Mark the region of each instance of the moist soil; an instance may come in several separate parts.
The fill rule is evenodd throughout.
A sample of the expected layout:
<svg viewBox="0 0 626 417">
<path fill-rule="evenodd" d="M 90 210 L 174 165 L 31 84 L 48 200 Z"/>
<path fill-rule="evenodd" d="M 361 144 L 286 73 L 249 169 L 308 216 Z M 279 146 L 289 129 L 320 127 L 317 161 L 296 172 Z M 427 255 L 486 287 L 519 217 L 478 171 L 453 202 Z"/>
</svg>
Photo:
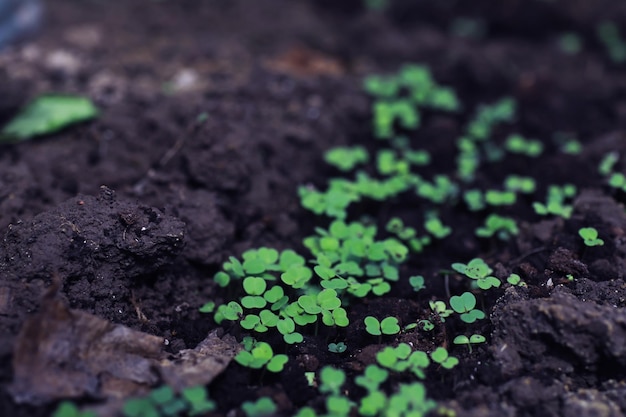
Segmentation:
<svg viewBox="0 0 626 417">
<path fill-rule="evenodd" d="M 456 141 L 477 105 L 510 96 L 519 104 L 515 122 L 493 133 L 499 142 L 512 130 L 543 141 L 547 151 L 540 158 L 512 157 L 481 175 L 480 186 L 498 188 L 509 172 L 536 177 L 540 197 L 550 184 L 572 183 L 579 187 L 572 218 L 566 220 L 535 215 L 529 200 L 500 212 L 517 219 L 521 234 L 508 241 L 475 239 L 472 232 L 483 220 L 454 206 L 439 214 L 454 232 L 402 267 L 401 276 L 424 275 L 428 292 L 416 293 L 403 281 L 388 294 L 351 304 L 348 329 L 306 335 L 304 342 L 286 348 L 290 361 L 283 373 L 262 376 L 232 362 L 208 387 L 221 415 L 263 395 L 272 396 L 284 417 L 305 405 L 320 406 L 322 400 L 303 375 L 330 363 L 354 375 L 373 362 L 376 350 L 403 341 L 427 351 L 443 344 L 462 361 L 453 371 L 436 370 L 424 381 L 430 396 L 460 416 L 626 416 L 626 235 L 625 194 L 607 187 L 596 166 L 605 153 L 626 151 L 626 77 L 622 66 L 611 61 L 595 34 L 598 23 L 609 19 L 626 28 L 626 4 L 607 0 L 396 1 L 384 12 L 367 11 L 360 1 L 229 0 L 161 2 L 138 0 L 120 2 L 57 0 L 48 2 L 46 22 L 37 38 L 0 52 L 0 124 L 10 120 L 29 99 L 50 91 L 90 96 L 102 111 L 98 119 L 47 137 L 0 148 L 0 416 L 50 416 L 56 402 L 39 403 L 11 394 L 18 333 L 54 288 L 69 307 L 167 340 L 170 354 L 196 347 L 217 325 L 197 308 L 209 300 L 223 301 L 226 295 L 210 280 L 227 258 L 254 247 L 294 248 L 304 254 L 302 239 L 329 223 L 300 207 L 297 188 L 305 183 L 321 187 L 338 172 L 323 162 L 323 152 L 336 145 L 359 144 L 376 149 L 371 130 L 370 99 L 360 88 L 364 75 L 395 71 L 404 63 L 428 64 L 438 82 L 454 88 L 465 107 L 456 114 L 427 114 L 422 128 L 410 138 L 433 155 L 433 172 L 453 168 Z M 456 320 L 437 325 L 433 332 L 413 331 L 377 339 L 364 332 L 364 316 L 396 316 L 403 325 L 431 316 L 427 300 L 444 298 L 447 290 L 439 270 L 475 257 L 486 259 L 500 279 L 515 271 L 528 284 L 526 288 L 507 286 L 490 292 L 483 301 L 489 318 L 472 330 L 487 336 L 487 342 L 472 349 L 451 344 L 450 335 L 464 331 Z M 382 226 L 393 214 L 408 219 L 420 210 L 420 200 L 402 196 L 391 204 L 363 203 L 350 216 L 367 214 Z M 564 155 L 552 139 L 558 131 L 577 138 L 584 146 L 579 155 Z M 576 231 L 583 226 L 596 226 L 606 245 L 586 249 Z M 558 38 L 566 31 L 581 35 L 584 48 L 574 55 L 561 51 Z M 465 36 L 451 30 L 459 18 L 472 18 L 483 29 Z M 327 341 L 346 341 L 349 349 L 340 355 L 327 352 Z M 452 276 L 447 289 L 459 294 L 465 287 Z M 78 393 L 74 399 L 88 404 L 95 399 Z M 226 326 L 223 331 L 241 339 L 241 332 Z"/>
</svg>

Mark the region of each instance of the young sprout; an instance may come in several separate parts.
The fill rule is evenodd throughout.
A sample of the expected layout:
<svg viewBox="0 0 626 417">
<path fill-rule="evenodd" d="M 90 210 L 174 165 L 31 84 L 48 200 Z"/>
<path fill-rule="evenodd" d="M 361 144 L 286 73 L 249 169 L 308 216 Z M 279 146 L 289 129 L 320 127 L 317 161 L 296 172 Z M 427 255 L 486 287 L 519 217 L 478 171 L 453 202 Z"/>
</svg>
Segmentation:
<svg viewBox="0 0 626 417">
<path fill-rule="evenodd" d="M 487 190 L 484 195 L 484 201 L 488 204 L 494 206 L 498 206 L 511 205 L 515 204 L 516 200 L 516 195 L 514 191 L 509 191 Z"/>
<path fill-rule="evenodd" d="M 619 159 L 619 154 L 614 151 L 605 154 L 598 167 L 598 171 L 601 175 L 606 176 L 612 173 L 615 165 Z"/>
<path fill-rule="evenodd" d="M 328 344 L 328 350 L 333 353 L 342 353 L 346 351 L 347 350 L 347 346 L 344 342 L 341 342 L 337 343 L 332 343 Z"/>
<path fill-rule="evenodd" d="M 420 275 L 416 275 L 418 276 L 413 276 L 409 277 L 409 282 L 415 292 L 417 292 L 425 288 L 424 281 L 424 277 Z"/>
<path fill-rule="evenodd" d="M 577 34 L 573 32 L 565 32 L 560 35 L 558 41 L 559 46 L 562 52 L 571 55 L 576 55 L 581 51 L 582 47 L 582 41 L 581 37 Z"/>
<path fill-rule="evenodd" d="M 478 334 L 474 334 L 470 336 L 460 335 L 456 336 L 452 343 L 462 345 L 467 345 L 470 353 L 472 352 L 472 344 L 484 343 L 487 339 L 483 336 Z"/>
<path fill-rule="evenodd" d="M 522 136 L 518 134 L 513 134 L 508 137 L 505 142 L 505 149 L 512 153 L 520 154 L 525 155 L 531 157 L 537 157 L 542 153 L 543 149 L 543 145 L 540 141 L 534 140 L 526 139 Z"/>
<path fill-rule="evenodd" d="M 486 290 L 495 287 L 499 287 L 501 283 L 500 280 L 495 277 L 490 275 L 493 271 L 481 258 L 473 258 L 468 264 L 458 263 L 452 264 L 452 268 L 456 271 L 467 276 L 467 277 L 476 281 L 479 288 Z"/>
<path fill-rule="evenodd" d="M 626 62 L 626 44 L 621 35 L 618 27 L 614 22 L 608 21 L 606 22 L 602 22 L 597 28 L 597 36 L 604 45 L 612 61 L 618 63 Z"/>
<path fill-rule="evenodd" d="M 448 351 L 443 347 L 439 347 L 430 354 L 432 361 L 439 364 L 446 369 L 451 369 L 456 366 L 459 362 L 458 358 L 449 355 Z"/>
<path fill-rule="evenodd" d="M 526 287 L 527 285 L 521 278 L 518 274 L 512 273 L 507 278 L 507 282 L 512 285 L 515 286 Z"/>
<path fill-rule="evenodd" d="M 490 214 L 485 221 L 485 225 L 476 229 L 475 234 L 479 237 L 491 237 L 495 235 L 501 240 L 509 240 L 511 236 L 517 235 L 519 232 L 516 221 L 512 218 L 508 217 L 500 216 L 496 214 Z"/>
<path fill-rule="evenodd" d="M 459 296 L 452 296 L 450 299 L 450 305 L 454 311 L 460 314 L 461 320 L 467 323 L 472 323 L 477 320 L 485 318 L 485 314 L 482 310 L 475 309 L 476 303 L 476 298 L 471 292 L 465 292 Z"/>
<path fill-rule="evenodd" d="M 326 152 L 324 158 L 327 163 L 334 166 L 340 170 L 345 172 L 350 171 L 356 166 L 360 164 L 367 163 L 369 159 L 369 155 L 366 149 L 361 146 L 356 146 L 352 147 L 335 147 Z"/>
<path fill-rule="evenodd" d="M 546 215 L 551 214 L 563 217 L 563 218 L 567 219 L 571 216 L 573 209 L 573 205 L 564 203 L 568 199 L 572 199 L 576 193 L 576 187 L 570 183 L 562 186 L 552 185 L 548 187 L 547 199 L 547 203 L 534 202 L 533 207 L 536 213 L 540 215 Z"/>
<path fill-rule="evenodd" d="M 397 318 L 393 317 L 387 317 L 380 321 L 372 316 L 367 316 L 364 320 L 366 327 L 366 331 L 370 334 L 376 336 L 387 335 L 391 335 L 396 334 L 400 332 L 400 327 Z"/>
<path fill-rule="evenodd" d="M 247 401 L 243 403 L 241 407 L 247 417 L 269 417 L 275 415 L 277 410 L 277 406 L 274 402 L 270 397 L 260 397 L 256 402 L 251 402 Z"/>
<path fill-rule="evenodd" d="M 288 360 L 287 354 L 277 354 L 275 355 L 270 345 L 265 342 L 256 342 L 250 351 L 243 349 L 234 358 L 236 362 L 243 366 L 255 369 L 259 369 L 265 367 L 268 371 L 276 373 L 281 371 Z"/>
<path fill-rule="evenodd" d="M 584 244 L 589 247 L 600 246 L 604 245 L 604 241 L 598 237 L 598 232 L 595 228 L 591 227 L 584 227 L 579 229 L 578 233 L 580 237 L 584 240 Z"/>
</svg>

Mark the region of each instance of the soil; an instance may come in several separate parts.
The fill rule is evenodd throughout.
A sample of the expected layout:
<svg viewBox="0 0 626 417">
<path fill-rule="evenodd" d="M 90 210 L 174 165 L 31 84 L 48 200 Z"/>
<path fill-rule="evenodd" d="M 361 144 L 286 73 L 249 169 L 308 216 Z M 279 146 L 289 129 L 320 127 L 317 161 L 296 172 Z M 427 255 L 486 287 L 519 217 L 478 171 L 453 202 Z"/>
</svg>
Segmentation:
<svg viewBox="0 0 626 417">
<path fill-rule="evenodd" d="M 503 278 L 516 271 L 529 286 L 496 289 L 485 300 L 489 321 L 475 329 L 488 337 L 488 343 L 468 349 L 446 343 L 446 335 L 459 331 L 459 323 L 439 324 L 432 334 L 415 331 L 383 339 L 383 345 L 407 341 L 426 351 L 445 343 L 462 362 L 453 372 L 437 372 L 425 381 L 430 396 L 460 416 L 626 416 L 626 235 L 625 193 L 608 189 L 596 166 L 606 151 L 626 152 L 626 77 L 622 66 L 611 61 L 594 34 L 598 23 L 609 19 L 626 29 L 626 4 L 609 0 L 393 1 L 386 12 L 367 11 L 359 0 L 326 0 L 102 1 L 56 0 L 48 2 L 45 24 L 38 38 L 0 52 L 0 124 L 10 120 L 31 97 L 48 92 L 74 93 L 91 97 L 102 111 L 98 119 L 47 137 L 0 148 L 0 370 L 0 416 L 48 416 L 56 402 L 16 402 L 10 391 L 16 342 L 25 321 L 37 311 L 57 276 L 63 282 L 59 295 L 71 308 L 166 339 L 171 354 L 197 346 L 217 325 L 197 308 L 209 300 L 221 301 L 226 296 L 210 280 L 227 258 L 253 247 L 293 248 L 303 253 L 302 240 L 325 222 L 300 207 L 297 189 L 302 184 L 324 185 L 337 172 L 323 162 L 323 152 L 334 146 L 359 143 L 372 148 L 370 100 L 361 89 L 363 75 L 393 71 L 409 61 L 429 65 L 437 81 L 456 90 L 466 110 L 454 115 L 429 114 L 413 138 L 439 162 L 434 171 L 451 169 L 456 141 L 476 105 L 509 96 L 519 103 L 516 121 L 494 132 L 499 142 L 512 130 L 543 141 L 547 150 L 540 159 L 513 157 L 480 176 L 481 187 L 498 187 L 509 172 L 536 177 L 541 196 L 549 184 L 574 183 L 580 191 L 571 220 L 538 217 L 526 201 L 501 212 L 518 220 L 522 232 L 509 242 L 476 240 L 471 232 L 483 219 L 452 208 L 439 214 L 455 232 L 403 267 L 402 276 L 419 273 L 425 276 L 428 293 L 414 293 L 407 283 L 399 283 L 390 294 L 351 305 L 349 316 L 352 324 L 343 332 L 306 336 L 305 342 L 286 349 L 291 359 L 284 372 L 263 378 L 233 362 L 209 387 L 221 415 L 264 394 L 278 402 L 280 415 L 292 415 L 299 407 L 321 403 L 316 390 L 309 387 L 303 373 L 331 363 L 353 374 L 372 362 L 380 344 L 363 330 L 365 315 L 396 316 L 403 324 L 429 317 L 428 298 L 446 296 L 439 269 L 480 256 Z M 366 213 L 383 225 L 392 214 L 408 218 L 419 210 L 420 200 L 404 196 L 387 207 L 371 203 L 358 206 L 351 215 Z M 581 155 L 563 155 L 552 140 L 556 131 L 572 135 L 584 144 Z M 559 49 L 559 35 L 571 31 L 583 36 L 583 51 L 570 55 Z M 458 18 L 477 18 L 485 31 L 469 37 L 450 32 Z M 587 249 L 576 232 L 583 226 L 596 226 L 606 245 Z M 327 339 L 348 341 L 348 351 L 340 355 L 327 352 Z M 461 282 L 451 279 L 452 292 L 462 289 Z M 90 403 L 89 394 L 74 399 Z"/>
</svg>

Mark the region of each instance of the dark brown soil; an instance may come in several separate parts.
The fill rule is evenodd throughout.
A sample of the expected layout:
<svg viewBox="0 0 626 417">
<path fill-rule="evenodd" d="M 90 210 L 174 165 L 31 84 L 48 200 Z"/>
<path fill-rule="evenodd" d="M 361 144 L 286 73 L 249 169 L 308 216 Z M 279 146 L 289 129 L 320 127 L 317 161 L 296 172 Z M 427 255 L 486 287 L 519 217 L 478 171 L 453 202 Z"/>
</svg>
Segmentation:
<svg viewBox="0 0 626 417">
<path fill-rule="evenodd" d="M 301 240 L 324 222 L 299 206 L 297 186 L 308 183 L 322 185 L 337 172 L 322 162 L 323 151 L 346 143 L 371 145 L 370 100 L 360 89 L 363 75 L 394 70 L 409 62 L 428 64 L 438 82 L 455 88 L 466 110 L 454 116 L 431 114 L 415 137 L 441 163 L 432 170 L 450 169 L 456 141 L 476 105 L 511 95 L 520 109 L 514 124 L 497 132 L 498 141 L 514 130 L 544 141 L 547 151 L 540 159 L 514 158 L 492 168 L 480 178 L 481 187 L 499 186 L 507 172 L 535 176 L 542 196 L 548 184 L 570 182 L 580 187 L 573 217 L 566 221 L 540 218 L 524 203 L 502 212 L 522 224 L 520 236 L 508 242 L 475 240 L 471 232 L 483 219 L 454 209 L 439 213 L 455 232 L 406 266 L 403 277 L 417 270 L 427 278 L 428 297 L 445 295 L 439 269 L 480 256 L 494 266 L 500 278 L 517 271 L 530 286 L 496 290 L 485 302 L 493 307 L 481 331 L 489 340 L 469 354 L 465 347 L 449 346 L 462 362 L 455 370 L 426 380 L 429 395 L 461 416 L 612 416 L 626 416 L 626 233 L 625 194 L 608 189 L 596 169 L 606 151 L 626 152 L 626 77 L 623 66 L 611 62 L 594 35 L 597 23 L 610 19 L 626 28 L 626 4 L 609 0 L 395 1 L 386 13 L 367 12 L 358 0 L 85 1 L 57 0 L 48 2 L 46 25 L 38 38 L 0 53 L 0 124 L 10 119 L 27 100 L 43 92 L 75 93 L 91 97 L 103 111 L 99 119 L 45 138 L 0 148 L 0 416 L 48 416 L 56 404 L 16 404 L 7 389 L 13 378 L 12 361 L 16 338 L 25 320 L 36 311 L 54 276 L 62 277 L 62 295 L 70 307 L 167 339 L 171 353 L 196 346 L 217 325 L 197 309 L 208 300 L 224 299 L 210 279 L 227 257 L 258 246 L 302 249 Z M 209 388 L 222 414 L 261 395 L 272 395 L 286 417 L 305 404 L 319 404 L 316 391 L 308 386 L 302 372 L 330 364 L 356 372 L 372 361 L 379 342 L 364 332 L 363 317 L 376 312 L 408 322 L 430 315 L 423 298 L 401 282 L 389 295 L 354 304 L 349 311 L 351 326 L 340 333 L 307 335 L 304 343 L 288 348 L 291 359 L 285 371 L 258 384 L 258 375 L 233 363 Z M 409 198 L 386 207 L 372 204 L 357 207 L 383 224 L 390 215 L 415 213 L 417 202 Z M 440 325 L 430 337 L 417 332 L 383 340 L 387 344 L 405 341 L 428 350 L 442 343 L 444 329 Z M 452 35 L 449 27 L 459 17 L 479 18 L 485 26 L 484 36 L 473 38 Z M 569 132 L 584 144 L 583 154 L 572 156 L 560 154 L 552 139 L 554 132 Z M 565 31 L 581 34 L 585 48 L 573 56 L 559 50 L 558 37 Z M 594 226 L 606 239 L 603 247 L 585 248 L 576 232 L 583 226 Z M 349 341 L 349 350 L 341 355 L 329 354 L 326 339 Z"/>
</svg>

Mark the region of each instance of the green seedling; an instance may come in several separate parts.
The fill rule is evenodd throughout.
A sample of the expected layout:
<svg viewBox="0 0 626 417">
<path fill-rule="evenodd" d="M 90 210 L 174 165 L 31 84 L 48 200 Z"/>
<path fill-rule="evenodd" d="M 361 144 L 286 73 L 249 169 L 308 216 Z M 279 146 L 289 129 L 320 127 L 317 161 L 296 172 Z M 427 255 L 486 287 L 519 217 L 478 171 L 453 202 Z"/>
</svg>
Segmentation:
<svg viewBox="0 0 626 417">
<path fill-rule="evenodd" d="M 500 206 L 511 205 L 515 204 L 516 200 L 516 195 L 513 191 L 509 191 L 487 190 L 484 195 L 484 201 L 488 204 L 494 206 Z"/>
<path fill-rule="evenodd" d="M 365 370 L 363 375 L 357 376 L 355 379 L 355 384 L 367 389 L 367 395 L 362 398 L 359 407 L 359 415 L 366 416 L 376 416 L 384 409 L 387 401 L 387 396 L 380 390 L 380 385 L 388 379 L 389 372 L 375 365 L 368 365 Z"/>
<path fill-rule="evenodd" d="M 317 293 L 300 296 L 297 302 L 306 314 L 313 315 L 321 314 L 323 323 L 327 326 L 333 326 L 346 327 L 349 323 L 347 316 L 347 312 L 341 306 L 341 300 L 338 298 L 336 290 L 329 288 L 321 290 Z"/>
<path fill-rule="evenodd" d="M 199 308 L 198 311 L 202 313 L 212 313 L 214 312 L 216 307 L 216 303 L 214 301 L 210 301 L 206 303 Z"/>
<path fill-rule="evenodd" d="M 353 147 L 335 147 L 326 152 L 324 158 L 327 163 L 345 172 L 350 171 L 359 164 L 363 164 L 369 162 L 369 155 L 366 149 L 361 146 L 355 146 Z"/>
<path fill-rule="evenodd" d="M 510 98 L 504 98 L 499 101 L 490 105 L 483 105 L 478 108 L 475 116 L 468 126 L 467 132 L 469 137 L 476 141 L 484 141 L 490 138 L 494 126 L 499 123 L 512 120 L 515 114 L 515 108 L 516 106 L 514 100 Z"/>
<path fill-rule="evenodd" d="M 518 274 L 512 273 L 507 278 L 507 282 L 512 285 L 515 286 L 526 287 L 527 285 L 521 278 Z"/>
<path fill-rule="evenodd" d="M 604 45 L 612 61 L 616 63 L 622 63 L 626 61 L 626 43 L 620 33 L 618 26 L 614 22 L 606 21 L 597 26 L 597 35 L 599 39 Z"/>
<path fill-rule="evenodd" d="M 595 228 L 591 227 L 584 227 L 579 229 L 578 233 L 580 237 L 584 240 L 584 244 L 589 247 L 600 246 L 604 245 L 604 241 L 598 237 L 598 232 Z"/>
<path fill-rule="evenodd" d="M 613 172 L 615 165 L 619 160 L 619 153 L 614 151 L 608 153 L 604 155 L 602 160 L 600 162 L 598 167 L 598 171 L 602 176 L 607 176 Z"/>
<path fill-rule="evenodd" d="M 470 335 L 472 336 L 459 335 L 454 338 L 453 343 L 459 345 L 467 345 L 470 353 L 472 352 L 472 344 L 478 344 L 486 342 L 486 338 L 484 336 L 477 334 Z"/>
<path fill-rule="evenodd" d="M 455 312 L 459 313 L 461 320 L 467 323 L 472 323 L 478 320 L 485 318 L 485 314 L 482 310 L 475 309 L 476 303 L 476 298 L 471 292 L 465 292 L 459 296 L 452 296 L 450 299 L 450 305 Z"/>
<path fill-rule="evenodd" d="M 500 216 L 496 214 L 491 214 L 486 218 L 484 226 L 477 228 L 475 231 L 476 236 L 481 237 L 491 237 L 495 235 L 501 240 L 505 241 L 518 234 L 519 232 L 516 221 L 512 218 L 508 217 Z"/>
<path fill-rule="evenodd" d="M 582 41 L 581 37 L 577 34 L 573 32 L 567 32 L 560 35 L 558 39 L 558 44 L 561 51 L 567 54 L 571 55 L 575 55 L 579 53 L 582 49 Z"/>
<path fill-rule="evenodd" d="M 126 417 L 160 417 L 185 415 L 194 416 L 204 415 L 212 411 L 216 408 L 215 402 L 209 399 L 206 388 L 202 386 L 189 387 L 184 389 L 177 395 L 170 386 L 164 386 L 153 390 L 145 397 L 132 398 L 125 401 L 122 407 L 122 415 Z"/>
<path fill-rule="evenodd" d="M 449 317 L 450 315 L 454 313 L 454 311 L 450 309 L 448 309 L 444 301 L 431 301 L 430 300 L 429 305 L 434 314 L 435 314 L 440 318 L 441 322 L 445 322 L 445 318 Z"/>
<path fill-rule="evenodd" d="M 243 366 L 256 369 L 266 368 L 268 371 L 276 373 L 281 371 L 288 360 L 287 355 L 281 354 L 274 354 L 273 350 L 269 344 L 265 342 L 256 342 L 250 351 L 243 349 L 234 358 L 236 362 Z"/>
<path fill-rule="evenodd" d="M 560 216 L 567 219 L 571 216 L 574 207 L 570 204 L 566 204 L 566 200 L 571 200 L 576 194 L 576 187 L 570 183 L 562 186 L 551 185 L 548 189 L 547 198 L 546 203 L 534 202 L 533 207 L 536 213 L 540 215 L 546 215 L 550 214 Z"/>
<path fill-rule="evenodd" d="M 319 391 L 322 393 L 328 394 L 336 396 L 341 396 L 341 388 L 346 381 L 346 377 L 345 372 L 340 369 L 333 368 L 332 366 L 325 366 L 320 370 L 319 377 Z"/>
<path fill-rule="evenodd" d="M 443 347 L 439 347 L 430 354 L 432 361 L 440 365 L 446 369 L 451 369 L 456 366 L 459 362 L 458 358 L 449 355 L 448 351 Z"/>
<path fill-rule="evenodd" d="M 422 383 L 415 382 L 410 384 L 400 384 L 398 392 L 392 395 L 389 399 L 388 405 L 385 414 L 386 417 L 424 417 L 437 407 L 436 402 L 426 397 L 426 390 Z"/>
<path fill-rule="evenodd" d="M 477 40 L 482 39 L 486 33 L 486 26 L 484 20 L 479 18 L 460 16 L 462 17 L 455 17 L 452 21 L 449 28 L 449 32 L 454 36 L 462 38 L 476 39 Z"/>
<path fill-rule="evenodd" d="M 421 379 L 425 378 L 424 370 L 429 366 L 430 362 L 427 353 L 420 351 L 412 351 L 411 346 L 405 343 L 400 343 L 396 348 L 388 346 L 377 353 L 376 358 L 379 365 L 385 368 L 398 372 L 410 371 L 416 376 Z"/>
<path fill-rule="evenodd" d="M 413 291 L 417 292 L 420 291 L 425 288 L 424 282 L 424 277 L 420 275 L 416 275 L 418 276 L 413 276 L 409 277 L 409 283 L 413 289 Z"/>
<path fill-rule="evenodd" d="M 615 172 L 617 173 L 613 173 L 609 174 L 608 179 L 608 185 L 613 188 L 626 192 L 626 176 L 620 172 Z"/>
<path fill-rule="evenodd" d="M 506 177 L 504 184 L 505 189 L 513 192 L 517 192 L 526 194 L 530 194 L 534 192 L 536 188 L 535 180 L 531 177 L 526 177 L 514 175 L 510 175 Z"/>
<path fill-rule="evenodd" d="M 347 346 L 344 342 L 340 342 L 338 343 L 332 343 L 328 344 L 328 350 L 333 353 L 343 353 L 347 350 Z"/>
<path fill-rule="evenodd" d="M 433 180 L 433 182 L 424 181 L 417 185 L 416 189 L 417 195 L 418 195 L 437 204 L 443 204 L 446 200 L 454 198 L 458 193 L 458 185 L 451 181 L 450 178 L 444 175 L 436 175 Z"/>
<path fill-rule="evenodd" d="M 495 287 L 499 287 L 501 283 L 499 279 L 490 275 L 493 271 L 481 258 L 473 258 L 468 264 L 458 263 L 452 264 L 452 268 L 456 271 L 467 276 L 469 278 L 475 280 L 479 288 L 486 290 Z"/>
<path fill-rule="evenodd" d="M 518 134 L 513 134 L 508 137 L 505 142 L 505 149 L 510 152 L 527 156 L 532 157 L 538 157 L 543 151 L 543 145 L 540 141 L 534 140 L 526 139 L 522 136 Z"/>
<path fill-rule="evenodd" d="M 424 228 L 433 236 L 438 239 L 442 239 L 446 237 L 451 234 L 452 230 L 450 227 L 444 225 L 440 219 L 438 218 L 436 213 L 426 213 L 426 220 L 424 224 Z"/>
<path fill-rule="evenodd" d="M 59 405 L 55 411 L 52 415 L 52 417 L 97 417 L 96 413 L 92 411 L 81 411 L 74 403 L 67 401 L 62 401 Z"/>
<path fill-rule="evenodd" d="M 295 331 L 295 321 L 290 317 L 284 317 L 278 319 L 276 323 L 276 328 L 283 336 L 284 341 L 288 344 L 302 343 L 303 339 L 303 335 L 300 333 Z"/>
<path fill-rule="evenodd" d="M 52 95 L 44 95 L 33 100 L 13 119 L 0 131 L 0 143 L 6 143 L 25 140 L 37 136 L 55 133 L 70 125 L 90 120 L 98 116 L 98 110 L 88 98 L 74 96 Z"/>
<path fill-rule="evenodd" d="M 486 204 L 484 195 L 482 191 L 477 189 L 471 189 L 464 192 L 463 198 L 470 211 L 479 211 L 485 208 Z"/>
<path fill-rule="evenodd" d="M 246 416 L 247 417 L 270 417 L 276 415 L 278 408 L 275 403 L 271 398 L 267 397 L 260 397 L 257 401 L 253 402 L 246 401 L 240 406 Z"/>
<path fill-rule="evenodd" d="M 387 317 L 380 321 L 372 316 L 367 316 L 364 320 L 366 327 L 366 331 L 370 334 L 376 336 L 387 335 L 391 335 L 396 334 L 400 332 L 400 327 L 397 318 L 393 317 Z"/>
<path fill-rule="evenodd" d="M 559 148 L 560 152 L 570 155 L 577 155 L 581 153 L 583 149 L 583 146 L 581 142 L 575 138 L 571 136 L 571 134 L 564 132 L 557 132 L 553 135 L 553 139 Z"/>
<path fill-rule="evenodd" d="M 181 391 L 181 396 L 189 405 L 189 412 L 188 410 L 189 416 L 204 415 L 212 411 L 216 408 L 215 402 L 208 397 L 208 393 L 205 387 L 201 386 L 197 386 L 195 387 L 190 387 L 186 388 Z"/>
</svg>

